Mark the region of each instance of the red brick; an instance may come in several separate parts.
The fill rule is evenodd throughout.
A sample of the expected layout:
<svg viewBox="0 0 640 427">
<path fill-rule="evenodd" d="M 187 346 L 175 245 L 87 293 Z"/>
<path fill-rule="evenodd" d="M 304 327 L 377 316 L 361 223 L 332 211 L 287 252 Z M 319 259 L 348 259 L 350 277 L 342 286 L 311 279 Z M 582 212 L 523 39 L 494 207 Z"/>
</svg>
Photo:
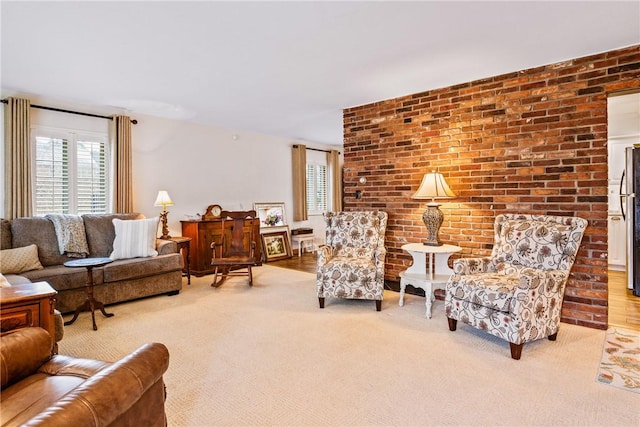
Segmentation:
<svg viewBox="0 0 640 427">
<path fill-rule="evenodd" d="M 500 212 L 577 215 L 590 221 L 568 283 L 562 321 L 599 329 L 606 328 L 607 281 L 606 260 L 602 256 L 607 250 L 606 202 L 607 156 L 606 150 L 607 128 L 607 93 L 640 88 L 637 66 L 640 56 L 640 45 L 627 48 L 504 75 L 355 107 L 344 110 L 344 160 L 345 210 L 383 208 L 390 213 L 387 241 L 389 251 L 385 279 L 398 282 L 400 271 L 406 269 L 410 259 L 400 248 L 406 241 L 420 241 L 426 233 L 420 217 L 425 205 L 409 199 L 426 171 L 436 169 L 443 173 L 458 197 L 441 205 L 446 218 L 439 236 L 444 242 L 462 245 L 464 256 L 487 256 L 493 241 L 493 220 Z M 365 197 L 356 200 L 352 193 L 355 187 L 364 191 Z M 364 173 L 369 179 L 363 186 L 357 181 Z M 525 167 L 516 162 L 530 162 Z"/>
</svg>

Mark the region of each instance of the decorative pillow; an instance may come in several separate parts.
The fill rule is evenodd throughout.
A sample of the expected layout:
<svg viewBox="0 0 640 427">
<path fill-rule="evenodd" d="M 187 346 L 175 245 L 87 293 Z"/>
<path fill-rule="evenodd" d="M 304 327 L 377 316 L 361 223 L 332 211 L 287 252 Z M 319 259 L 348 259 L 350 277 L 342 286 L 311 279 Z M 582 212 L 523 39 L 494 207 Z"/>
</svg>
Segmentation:
<svg viewBox="0 0 640 427">
<path fill-rule="evenodd" d="M 0 273 L 5 274 L 19 274 L 27 271 L 44 269 L 38 258 L 38 247 L 33 243 L 32 245 L 19 248 L 0 250 Z"/>
<path fill-rule="evenodd" d="M 11 287 L 11 285 L 8 281 L 3 274 L 0 274 L 0 288 L 9 287 Z"/>
<path fill-rule="evenodd" d="M 157 256 L 158 252 L 155 249 L 155 244 L 159 217 L 154 218 L 135 220 L 126 220 L 114 219 L 112 220 L 115 230 L 115 238 L 113 244 L 113 251 L 109 257 L 114 260 L 141 257 L 150 257 Z"/>
</svg>

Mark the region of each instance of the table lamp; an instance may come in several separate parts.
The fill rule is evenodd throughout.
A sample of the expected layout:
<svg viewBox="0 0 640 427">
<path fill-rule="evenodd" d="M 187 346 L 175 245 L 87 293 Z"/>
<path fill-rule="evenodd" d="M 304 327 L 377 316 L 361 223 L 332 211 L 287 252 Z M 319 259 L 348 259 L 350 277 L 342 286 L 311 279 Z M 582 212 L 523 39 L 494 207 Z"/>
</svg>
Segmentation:
<svg viewBox="0 0 640 427">
<path fill-rule="evenodd" d="M 431 202 L 427 204 L 427 210 L 422 214 L 422 219 L 427 229 L 427 239 L 423 244 L 430 246 L 440 246 L 441 244 L 438 238 L 438 232 L 444 218 L 443 212 L 439 209 L 439 204 L 435 202 L 435 198 L 448 198 L 457 196 L 449 187 L 442 174 L 433 171 L 424 175 L 419 188 L 412 196 L 413 199 L 431 199 Z"/>
<path fill-rule="evenodd" d="M 154 204 L 154 206 L 162 206 L 162 211 L 160 214 L 160 219 L 162 223 L 162 234 L 161 239 L 169 239 L 170 237 L 168 228 L 167 223 L 167 218 L 168 212 L 165 207 L 169 206 L 174 205 L 167 191 L 161 190 L 158 194 Z"/>
</svg>

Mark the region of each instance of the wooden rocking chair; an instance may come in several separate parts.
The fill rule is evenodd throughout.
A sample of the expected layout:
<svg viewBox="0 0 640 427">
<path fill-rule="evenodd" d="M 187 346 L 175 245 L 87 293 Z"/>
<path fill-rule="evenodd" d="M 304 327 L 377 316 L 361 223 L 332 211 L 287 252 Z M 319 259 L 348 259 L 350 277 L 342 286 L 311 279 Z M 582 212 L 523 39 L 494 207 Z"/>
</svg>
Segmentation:
<svg viewBox="0 0 640 427">
<path fill-rule="evenodd" d="M 259 253 L 255 233 L 256 225 L 259 221 L 254 210 L 249 211 L 225 211 L 221 212 L 222 228 L 222 238 L 220 242 L 211 242 L 212 256 L 211 264 L 214 268 L 214 277 L 211 286 L 218 287 L 225 281 L 228 276 L 249 276 L 249 286 L 252 286 L 252 266 L 259 265 Z M 220 273 L 221 279 L 217 280 Z"/>
</svg>

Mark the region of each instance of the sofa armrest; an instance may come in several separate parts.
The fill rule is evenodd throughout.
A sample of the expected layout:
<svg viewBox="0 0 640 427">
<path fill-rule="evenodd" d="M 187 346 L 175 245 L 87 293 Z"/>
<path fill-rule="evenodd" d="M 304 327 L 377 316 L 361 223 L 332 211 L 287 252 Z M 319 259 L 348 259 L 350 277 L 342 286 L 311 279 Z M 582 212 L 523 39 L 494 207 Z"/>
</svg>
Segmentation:
<svg viewBox="0 0 640 427">
<path fill-rule="evenodd" d="M 125 415 L 148 391 L 158 394 L 152 401 L 156 406 L 142 405 L 136 409 L 141 413 L 129 414 L 129 417 L 135 419 L 138 425 L 153 425 L 147 417 L 164 417 L 164 387 L 153 387 L 160 381 L 169 364 L 169 354 L 166 347 L 158 342 L 144 345 L 129 355 L 94 374 L 83 383 L 25 424 L 27 426 L 62 425 L 107 426 Z"/>
<path fill-rule="evenodd" d="M 461 275 L 474 274 L 479 273 L 483 273 L 491 271 L 490 267 L 492 263 L 490 258 L 485 257 L 477 258 L 465 258 L 455 259 L 453 262 L 453 266 L 454 274 Z"/>
<path fill-rule="evenodd" d="M 179 252 L 178 251 L 178 247 L 176 242 L 170 240 L 160 239 L 156 239 L 156 249 L 159 255 L 165 255 Z"/>
<path fill-rule="evenodd" d="M 47 331 L 38 327 L 29 327 L 25 328 L 17 329 L 2 334 L 2 344 L 0 347 L 0 365 L 1 389 L 33 374 L 44 364 L 51 358 L 52 350 L 52 343 L 51 338 Z"/>
</svg>

